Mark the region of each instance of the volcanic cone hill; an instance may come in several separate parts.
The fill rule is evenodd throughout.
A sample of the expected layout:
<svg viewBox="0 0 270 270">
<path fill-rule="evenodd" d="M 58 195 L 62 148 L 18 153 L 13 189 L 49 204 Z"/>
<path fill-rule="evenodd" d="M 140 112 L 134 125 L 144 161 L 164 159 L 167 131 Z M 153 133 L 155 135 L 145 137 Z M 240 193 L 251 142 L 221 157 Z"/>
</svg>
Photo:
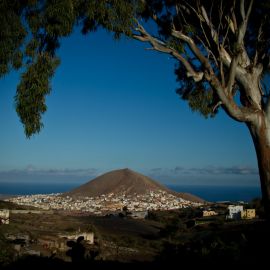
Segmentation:
<svg viewBox="0 0 270 270">
<path fill-rule="evenodd" d="M 188 193 L 179 193 L 172 191 L 148 177 L 141 174 L 133 171 L 129 169 L 121 169 L 119 170 L 115 170 L 104 174 L 70 191 L 63 194 L 63 196 L 70 196 L 74 198 L 85 197 L 95 197 L 104 194 L 114 193 L 115 194 L 124 194 L 128 195 L 143 194 L 149 193 L 150 191 L 154 191 L 161 190 L 165 192 L 169 193 L 182 198 L 186 200 L 198 202 L 203 202 L 203 200 L 198 197 Z"/>
</svg>

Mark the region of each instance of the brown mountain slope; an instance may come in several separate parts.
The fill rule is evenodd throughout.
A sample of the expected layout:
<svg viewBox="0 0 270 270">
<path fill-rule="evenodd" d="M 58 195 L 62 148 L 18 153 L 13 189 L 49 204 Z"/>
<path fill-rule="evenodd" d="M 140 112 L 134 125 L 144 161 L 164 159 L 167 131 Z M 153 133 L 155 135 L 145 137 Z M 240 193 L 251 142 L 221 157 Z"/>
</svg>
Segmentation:
<svg viewBox="0 0 270 270">
<path fill-rule="evenodd" d="M 70 191 L 63 194 L 64 196 L 79 197 L 86 197 L 84 196 L 92 197 L 101 196 L 99 195 L 112 193 L 116 194 L 125 193 L 126 195 L 143 194 L 147 193 L 151 191 L 162 190 L 169 193 L 173 194 L 187 200 L 193 201 L 197 201 L 202 202 L 203 200 L 193 195 L 186 193 L 177 193 L 172 191 L 148 177 L 133 171 L 129 169 L 120 169 L 122 170 L 117 170 L 106 173 Z"/>
</svg>

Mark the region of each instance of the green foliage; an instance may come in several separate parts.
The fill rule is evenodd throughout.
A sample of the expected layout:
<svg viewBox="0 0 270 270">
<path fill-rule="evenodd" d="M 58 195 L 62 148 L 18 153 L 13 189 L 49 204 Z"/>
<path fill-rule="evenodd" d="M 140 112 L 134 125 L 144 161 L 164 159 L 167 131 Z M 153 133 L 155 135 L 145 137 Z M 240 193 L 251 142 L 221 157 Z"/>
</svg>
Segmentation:
<svg viewBox="0 0 270 270">
<path fill-rule="evenodd" d="M 183 53 L 184 52 L 184 48 L 183 44 L 178 41 L 178 40 L 174 38 L 170 38 L 172 39 L 169 39 L 167 43 L 169 47 L 173 48 L 179 52 L 179 53 Z"/>
<path fill-rule="evenodd" d="M 22 67 L 23 71 L 21 76 L 21 80 L 17 88 L 15 99 L 16 110 L 25 128 L 25 133 L 28 138 L 33 134 L 39 132 L 43 125 L 41 121 L 41 116 L 47 109 L 45 101 L 46 95 L 51 92 L 50 81 L 60 60 L 56 57 L 56 50 L 59 46 L 61 37 L 69 35 L 72 31 L 77 18 L 78 10 L 78 1 L 72 0 L 53 0 L 41 1 L 30 0 L 26 1 L 0 1 L 0 21 L 1 25 L 0 40 L 0 76 L 8 72 L 12 67 L 18 69 Z"/>
<path fill-rule="evenodd" d="M 17 88 L 17 93 L 15 97 L 16 110 L 25 128 L 26 137 L 30 137 L 32 134 L 40 131 L 42 127 L 41 116 L 46 110 L 45 96 L 51 92 L 50 83 L 49 79 L 53 76 L 55 69 L 59 63 L 58 59 L 51 56 L 47 53 L 43 53 L 38 55 L 34 62 L 29 65 L 27 70 L 22 74 L 21 81 Z"/>
<path fill-rule="evenodd" d="M 48 35 L 53 36 L 65 36 L 69 35 L 72 31 L 72 30 L 74 23 L 75 17 L 73 1 L 71 0 L 47 0 L 46 3 L 44 18 L 45 30 Z"/>
<path fill-rule="evenodd" d="M 205 117 L 213 117 L 217 114 L 217 109 L 214 111 L 214 107 L 218 101 L 218 99 L 214 92 L 211 88 L 207 82 L 203 81 L 196 83 L 195 84 L 192 78 L 183 79 L 185 72 L 181 66 L 175 72 L 177 76 L 180 86 L 176 91 L 177 93 L 182 99 L 187 101 L 192 111 L 198 112 Z"/>
<path fill-rule="evenodd" d="M 28 138 L 32 135 L 39 132 L 43 125 L 41 119 L 43 114 L 47 109 L 45 101 L 47 96 L 51 90 L 50 81 L 60 60 L 56 56 L 56 51 L 59 47 L 61 37 L 67 36 L 72 33 L 75 23 L 79 24 L 83 33 L 96 30 L 100 26 L 114 33 L 117 39 L 122 33 L 130 36 L 132 27 L 134 20 L 135 1 L 113 0 L 108 1 L 104 0 L 97 1 L 93 0 L 27 0 L 23 1 L 9 0 L 0 1 L 0 22 L 1 26 L 0 37 L 0 77 L 7 73 L 13 68 L 17 69 L 22 68 L 21 80 L 17 88 L 15 99 L 16 110 L 25 129 L 25 133 Z"/>
<path fill-rule="evenodd" d="M 178 92 L 182 97 L 183 99 L 188 100 L 188 103 L 192 111 L 198 111 L 204 116 L 207 118 L 208 116 L 212 117 L 216 114 L 213 110 L 213 91 L 211 90 L 205 91 L 203 87 L 197 87 L 199 88 L 194 88 L 190 91 L 185 91 L 185 93 L 181 93 L 179 90 Z"/>
<path fill-rule="evenodd" d="M 103 0 L 97 1 L 93 0 L 89 0 L 85 1 L 85 5 L 83 7 L 84 12 L 81 14 L 82 26 L 83 24 L 82 32 L 85 34 L 91 31 L 95 30 L 100 26 L 104 28 L 109 31 L 113 32 L 117 39 L 123 33 L 129 36 L 132 34 L 132 27 L 134 22 L 135 10 L 135 1 L 119 0 Z"/>
<path fill-rule="evenodd" d="M 224 67 L 222 73 L 215 61 L 219 58 L 217 43 L 221 44 L 231 55 L 235 50 L 235 34 L 230 30 L 232 14 L 235 16 L 236 24 L 240 25 L 242 17 L 240 13 L 239 1 L 230 0 L 226 1 L 214 0 L 191 0 L 187 1 L 177 0 L 72 0 L 0 0 L 0 77 L 6 74 L 12 69 L 22 68 L 21 81 L 18 86 L 15 101 L 17 112 L 25 128 L 27 138 L 42 129 L 41 115 L 46 111 L 45 97 L 50 91 L 50 81 L 59 62 L 56 53 L 60 45 L 61 38 L 71 34 L 76 23 L 84 34 L 94 31 L 101 27 L 113 33 L 116 39 L 123 34 L 130 37 L 135 33 L 136 19 L 150 28 L 152 36 L 156 37 L 169 47 L 174 49 L 186 59 L 196 72 L 204 72 L 205 68 L 197 59 L 185 42 L 172 36 L 172 29 L 176 30 L 190 37 L 205 58 L 207 58 L 217 78 L 221 78 L 221 73 L 228 77 L 228 68 Z M 264 68 L 264 74 L 269 71 L 270 25 L 269 15 L 270 7 L 269 1 L 254 1 L 254 7 L 251 14 L 244 43 L 251 60 L 256 56 Z M 218 112 L 215 107 L 219 100 L 206 80 L 195 82 L 187 73 L 180 61 L 175 72 L 180 85 L 177 92 L 182 99 L 186 100 L 193 111 L 197 111 L 205 117 L 213 116 Z M 202 5 L 215 30 L 218 30 L 218 36 L 213 37 L 213 31 L 204 18 L 201 9 Z M 240 91 L 242 87 L 236 86 L 235 91 Z M 246 0 L 246 9 L 249 2 Z"/>
<path fill-rule="evenodd" d="M 39 44 L 37 39 L 33 39 L 31 40 L 30 40 L 28 44 L 26 46 L 25 51 L 25 55 L 28 57 L 34 58 L 35 54 Z"/>
<path fill-rule="evenodd" d="M 22 59 L 21 46 L 26 36 L 26 31 L 21 21 L 21 16 L 23 8 L 23 1 L 9 0 L 2 0 L 0 3 L 0 56 L 0 77 L 1 77 L 10 71 L 11 67 L 17 69 L 21 67 L 22 63 Z"/>
</svg>

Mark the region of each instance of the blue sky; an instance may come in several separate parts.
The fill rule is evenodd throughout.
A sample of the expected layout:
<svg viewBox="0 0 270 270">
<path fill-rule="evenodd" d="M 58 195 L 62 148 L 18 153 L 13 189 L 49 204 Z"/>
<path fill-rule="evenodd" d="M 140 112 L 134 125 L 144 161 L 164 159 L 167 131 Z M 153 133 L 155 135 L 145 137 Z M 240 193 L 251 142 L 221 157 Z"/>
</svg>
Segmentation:
<svg viewBox="0 0 270 270">
<path fill-rule="evenodd" d="M 146 49 L 148 45 L 124 38 L 119 41 L 114 41 L 109 33 L 99 31 L 83 37 L 78 32 L 63 40 L 58 53 L 61 58 L 61 63 L 52 81 L 52 92 L 47 98 L 48 110 L 43 117 L 44 129 L 29 140 L 25 138 L 22 126 L 16 114 L 13 99 L 20 74 L 13 72 L 0 80 L 0 120 L 1 124 L 0 143 L 0 182 L 85 182 L 102 173 L 112 170 L 127 167 L 145 174 L 165 183 L 188 185 L 192 184 L 209 185 L 259 185 L 255 151 L 247 129 L 244 125 L 231 120 L 222 112 L 214 119 L 206 120 L 198 114 L 191 111 L 186 103 L 179 98 L 175 92 L 178 86 L 174 74 L 174 60 L 168 56 Z"/>
</svg>

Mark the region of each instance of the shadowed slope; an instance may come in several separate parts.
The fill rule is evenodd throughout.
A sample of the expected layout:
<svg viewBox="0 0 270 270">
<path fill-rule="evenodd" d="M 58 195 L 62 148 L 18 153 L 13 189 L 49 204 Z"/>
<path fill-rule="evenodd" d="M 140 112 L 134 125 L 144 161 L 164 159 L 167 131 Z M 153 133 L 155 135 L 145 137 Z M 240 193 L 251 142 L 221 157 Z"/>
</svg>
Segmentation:
<svg viewBox="0 0 270 270">
<path fill-rule="evenodd" d="M 63 194 L 64 196 L 81 197 L 86 197 L 84 196 L 92 197 L 101 196 L 99 195 L 112 193 L 116 194 L 125 193 L 126 195 L 143 194 L 153 191 L 161 190 L 183 198 L 187 200 L 196 201 L 201 201 L 201 199 L 197 197 L 187 193 L 182 194 L 172 191 L 148 177 L 133 171 L 129 169 L 123 169 L 119 170 L 115 170 L 102 175 L 74 189 L 69 192 Z"/>
</svg>

